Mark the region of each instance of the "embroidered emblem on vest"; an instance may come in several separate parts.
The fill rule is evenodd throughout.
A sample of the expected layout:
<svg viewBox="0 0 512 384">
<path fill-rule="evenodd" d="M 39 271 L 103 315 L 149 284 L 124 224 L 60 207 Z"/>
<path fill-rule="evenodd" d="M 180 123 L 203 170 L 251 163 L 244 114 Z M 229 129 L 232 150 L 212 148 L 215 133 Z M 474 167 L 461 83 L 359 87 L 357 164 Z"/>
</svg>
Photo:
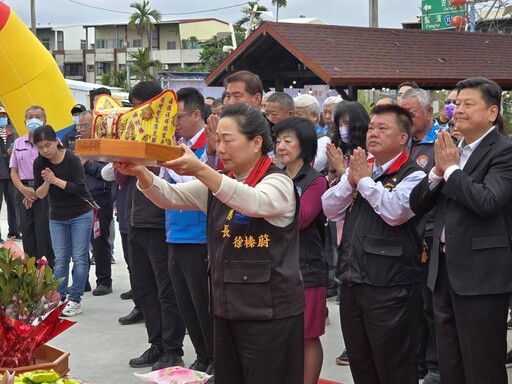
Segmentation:
<svg viewBox="0 0 512 384">
<path fill-rule="evenodd" d="M 417 164 L 423 168 L 428 164 L 429 158 L 428 156 L 424 155 L 420 155 L 416 160 Z"/>
</svg>

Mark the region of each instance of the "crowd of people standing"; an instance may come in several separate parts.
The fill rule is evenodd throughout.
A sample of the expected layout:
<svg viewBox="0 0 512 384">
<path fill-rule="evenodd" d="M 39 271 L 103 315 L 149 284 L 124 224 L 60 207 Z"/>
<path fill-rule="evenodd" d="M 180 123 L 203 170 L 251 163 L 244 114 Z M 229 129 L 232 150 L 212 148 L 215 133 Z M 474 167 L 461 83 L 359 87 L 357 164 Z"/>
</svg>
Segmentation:
<svg viewBox="0 0 512 384">
<path fill-rule="evenodd" d="M 508 192 L 512 183 L 512 149 L 501 114 L 501 88 L 492 80 L 474 77 L 457 83 L 438 118 L 434 120 L 431 94 L 412 81 L 399 85 L 396 99 L 382 99 L 368 111 L 359 103 L 330 97 L 322 105 L 309 94 L 293 98 L 282 92 L 274 92 L 263 101 L 263 87 L 257 75 L 245 70 L 226 76 L 224 98 L 212 100 L 210 107 L 196 88 L 181 88 L 177 93 L 176 137 L 184 155 L 151 168 L 125 162 L 111 164 L 81 160 L 73 154 L 73 141 L 91 137 L 92 112 L 79 105 L 72 108 L 74 137 L 59 140 L 40 106 L 29 106 L 25 118 L 28 131 L 8 148 L 11 132 L 2 130 L 4 110 L 0 110 L 0 149 L 10 156 L 9 182 L 16 188 L 13 221 L 9 220 L 9 238 L 22 238 L 25 252 L 49 259 L 57 277 L 66 278 L 59 289 L 62 301 L 69 301 L 63 314 L 70 317 L 82 313 L 81 301 L 88 279 L 90 246 L 96 263 L 96 295 L 112 294 L 110 227 L 115 196 L 124 256 L 128 266 L 131 290 L 122 294 L 134 301 L 134 309 L 118 321 L 125 325 L 144 321 L 150 347 L 128 365 L 156 369 L 183 364 L 183 342 L 187 328 L 197 357 L 190 367 L 214 375 L 208 383 L 317 384 L 324 357 L 320 337 L 325 332 L 327 296 L 332 285 L 337 294 L 345 349 L 335 362 L 349 365 L 356 384 L 426 383 L 506 383 L 506 330 L 512 278 L 512 204 Z M 130 91 L 130 102 L 137 107 L 163 91 L 156 82 L 142 81 Z M 70 259 L 73 263 L 72 282 L 68 290 Z M 7 200 L 8 181 L 3 188 Z"/>
</svg>

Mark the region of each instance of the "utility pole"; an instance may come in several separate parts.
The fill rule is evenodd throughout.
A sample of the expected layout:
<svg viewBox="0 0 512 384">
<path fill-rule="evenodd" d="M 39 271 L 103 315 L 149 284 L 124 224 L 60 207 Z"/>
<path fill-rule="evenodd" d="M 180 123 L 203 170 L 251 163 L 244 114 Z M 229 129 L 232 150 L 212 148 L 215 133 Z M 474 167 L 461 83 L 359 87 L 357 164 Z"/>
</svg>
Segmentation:
<svg viewBox="0 0 512 384">
<path fill-rule="evenodd" d="M 369 27 L 374 28 L 378 28 L 378 0 L 369 0 Z"/>
<path fill-rule="evenodd" d="M 36 25 L 36 13 L 35 0 L 30 0 L 31 14 L 31 29 L 34 36 L 37 36 Z"/>
</svg>

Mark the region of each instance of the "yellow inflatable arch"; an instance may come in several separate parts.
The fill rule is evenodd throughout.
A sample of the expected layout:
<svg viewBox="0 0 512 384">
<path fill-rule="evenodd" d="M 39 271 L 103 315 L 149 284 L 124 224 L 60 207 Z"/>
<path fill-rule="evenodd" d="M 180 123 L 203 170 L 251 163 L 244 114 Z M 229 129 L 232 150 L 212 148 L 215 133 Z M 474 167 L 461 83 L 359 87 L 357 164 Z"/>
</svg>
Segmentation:
<svg viewBox="0 0 512 384">
<path fill-rule="evenodd" d="M 27 131 L 24 121 L 25 109 L 32 105 L 40 105 L 45 109 L 47 116 L 47 123 L 53 126 L 56 131 L 63 129 L 71 124 L 70 110 L 76 103 L 57 64 L 52 56 L 15 13 L 4 3 L 0 1 L 0 101 L 6 110 L 18 133 L 23 136 Z"/>
</svg>

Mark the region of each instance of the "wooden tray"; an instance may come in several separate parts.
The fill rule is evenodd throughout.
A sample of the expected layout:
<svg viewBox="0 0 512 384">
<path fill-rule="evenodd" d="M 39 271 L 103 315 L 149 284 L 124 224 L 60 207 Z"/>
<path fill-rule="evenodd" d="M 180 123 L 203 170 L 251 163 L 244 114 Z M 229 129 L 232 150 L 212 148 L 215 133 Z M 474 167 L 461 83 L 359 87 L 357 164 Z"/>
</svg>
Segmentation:
<svg viewBox="0 0 512 384">
<path fill-rule="evenodd" d="M 157 161 L 167 161 L 179 158 L 182 154 L 182 150 L 178 147 L 151 143 L 121 140 L 111 139 L 83 139 L 75 141 L 75 154 L 83 159 L 110 162 L 122 161 L 145 165 L 155 165 Z"/>
<path fill-rule="evenodd" d="M 35 370 L 48 370 L 53 369 L 63 378 L 69 371 L 69 353 L 68 353 L 46 344 L 36 349 L 34 353 L 36 361 L 36 365 L 33 365 L 15 368 L 6 368 L 0 367 L 0 373 L 2 374 L 6 371 L 12 372 L 15 371 L 16 375 Z"/>
</svg>

